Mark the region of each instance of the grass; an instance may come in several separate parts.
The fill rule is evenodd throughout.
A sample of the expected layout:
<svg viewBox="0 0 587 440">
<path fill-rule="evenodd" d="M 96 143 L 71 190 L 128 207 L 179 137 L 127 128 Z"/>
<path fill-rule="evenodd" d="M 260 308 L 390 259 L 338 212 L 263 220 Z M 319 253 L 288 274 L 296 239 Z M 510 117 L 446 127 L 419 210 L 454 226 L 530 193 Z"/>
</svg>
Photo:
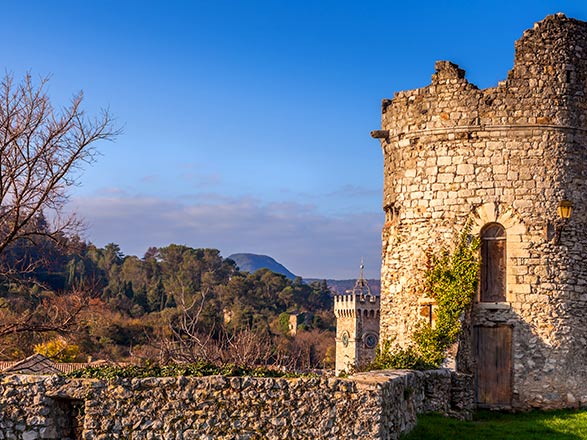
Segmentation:
<svg viewBox="0 0 587 440">
<path fill-rule="evenodd" d="M 418 416 L 418 426 L 409 434 L 402 436 L 402 440 L 419 440 L 423 439 L 444 440 L 538 440 L 572 440 L 587 439 L 587 410 L 559 410 L 546 412 L 535 411 L 524 413 L 505 413 L 486 411 L 477 412 L 474 416 L 472 421 L 460 421 L 433 414 Z"/>
</svg>

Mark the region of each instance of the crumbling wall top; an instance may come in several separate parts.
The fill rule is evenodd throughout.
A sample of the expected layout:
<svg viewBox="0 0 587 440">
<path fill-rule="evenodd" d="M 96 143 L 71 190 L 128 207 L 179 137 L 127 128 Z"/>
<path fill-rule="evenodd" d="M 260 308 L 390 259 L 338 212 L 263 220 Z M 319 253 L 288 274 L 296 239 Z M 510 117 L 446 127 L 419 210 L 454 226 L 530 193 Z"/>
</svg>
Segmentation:
<svg viewBox="0 0 587 440">
<path fill-rule="evenodd" d="M 549 16 L 534 24 L 533 28 L 525 31 L 522 36 L 515 44 L 515 51 L 514 70 L 533 64 L 552 65 L 562 68 L 569 68 L 569 65 L 580 63 L 584 64 L 587 58 L 587 23 L 579 20 L 567 17 L 560 12 Z"/>
<path fill-rule="evenodd" d="M 435 73 L 432 78 L 432 83 L 439 83 L 443 81 L 454 79 L 465 79 L 465 70 L 461 69 L 458 65 L 453 63 L 449 61 L 437 61 L 435 64 Z"/>
<path fill-rule="evenodd" d="M 425 132 L 441 130 L 453 130 L 457 127 L 470 131 L 471 127 L 500 127 L 553 126 L 587 130 L 587 22 L 569 18 L 559 13 L 547 17 L 525 32 L 515 44 L 514 64 L 506 79 L 499 82 L 496 87 L 480 90 L 465 78 L 465 70 L 450 61 L 437 61 L 430 86 L 397 92 L 392 100 L 382 100 L 382 130 L 376 134 L 379 139 L 388 140 L 408 134 L 419 136 Z"/>
</svg>

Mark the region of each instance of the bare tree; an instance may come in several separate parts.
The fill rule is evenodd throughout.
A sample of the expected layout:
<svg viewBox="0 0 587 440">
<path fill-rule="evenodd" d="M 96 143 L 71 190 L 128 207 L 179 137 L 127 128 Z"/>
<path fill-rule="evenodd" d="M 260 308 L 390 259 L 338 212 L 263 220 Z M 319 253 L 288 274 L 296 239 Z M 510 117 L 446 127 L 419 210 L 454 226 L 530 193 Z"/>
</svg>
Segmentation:
<svg viewBox="0 0 587 440">
<path fill-rule="evenodd" d="M 59 294 L 49 292 L 35 309 L 14 310 L 5 303 L 0 303 L 0 339 L 8 335 L 33 332 L 38 334 L 52 332 L 63 334 L 73 331 L 77 323 L 77 318 L 81 312 L 87 308 L 91 299 L 96 296 L 96 290 L 94 285 L 86 284 L 80 284 L 68 292 Z"/>
<path fill-rule="evenodd" d="M 49 335 L 72 336 L 83 332 L 85 319 L 95 312 L 94 307 L 99 291 L 99 286 L 94 282 L 85 282 L 74 285 L 66 291 L 58 292 L 46 291 L 42 292 L 41 300 L 33 306 L 15 296 L 11 299 L 0 298 L 0 358 L 9 359 L 17 358 L 29 354 L 34 344 L 45 338 L 41 335 Z"/>
<path fill-rule="evenodd" d="M 35 86 L 29 74 L 19 83 L 14 82 L 12 75 L 6 74 L 0 83 L 0 255 L 19 240 L 27 240 L 34 243 L 40 237 L 47 237 L 58 242 L 79 228 L 80 224 L 74 215 L 65 215 L 64 206 L 68 196 L 67 189 L 76 183 L 76 171 L 85 163 L 92 163 L 96 154 L 94 143 L 100 140 L 111 140 L 120 132 L 114 127 L 112 117 L 104 110 L 98 118 L 88 119 L 81 107 L 83 96 L 81 92 L 73 97 L 69 105 L 57 110 L 53 108 L 46 90 L 47 79 L 43 79 Z M 0 262 L 0 273 L 12 275 L 27 269 L 23 266 L 16 269 L 6 264 L 6 259 Z M 51 220 L 51 224 L 39 228 L 39 218 L 44 216 Z"/>
<path fill-rule="evenodd" d="M 200 318 L 204 308 L 209 291 L 207 287 L 198 292 L 192 292 L 188 281 L 178 274 L 171 274 L 167 288 L 177 305 L 177 311 L 168 317 L 167 327 L 159 330 L 157 335 L 151 339 L 151 343 L 159 353 L 159 359 L 162 363 L 173 362 L 195 362 L 201 360 L 216 362 L 219 358 L 217 345 L 213 337 L 214 328 L 207 331 L 202 329 Z"/>
<path fill-rule="evenodd" d="M 202 324 L 200 319 L 206 302 L 211 293 L 209 287 L 205 287 L 200 292 L 190 293 L 180 278 L 175 276 L 173 294 L 177 304 L 177 313 L 170 318 L 166 334 L 160 334 L 153 342 L 159 352 L 159 357 L 162 362 L 193 362 L 204 361 L 219 365 L 231 364 L 250 367 L 261 366 L 266 366 L 273 360 L 274 348 L 268 336 L 256 333 L 250 328 L 242 328 L 230 333 L 223 324 L 217 323 L 211 328 L 206 329 Z"/>
<path fill-rule="evenodd" d="M 52 258 L 46 247 L 47 243 L 65 244 L 72 241 L 67 239 L 80 230 L 80 223 L 75 216 L 66 214 L 64 210 L 69 188 L 76 184 L 77 171 L 85 164 L 91 163 L 96 157 L 95 142 L 101 140 L 113 140 L 119 132 L 107 110 L 95 118 L 88 118 L 81 107 L 83 96 L 81 92 L 73 97 L 68 105 L 58 109 L 53 108 L 47 92 L 47 79 L 41 79 L 36 85 L 28 74 L 19 82 L 15 82 L 12 75 L 6 74 L 0 81 L 0 277 L 7 281 L 36 282 L 32 276 L 26 276 Z M 45 297 L 38 306 L 18 305 L 17 297 L 0 301 L 0 337 L 3 341 L 21 335 L 55 332 L 64 333 L 74 329 L 81 311 L 87 306 L 88 297 L 94 293 L 91 286 L 75 286 L 70 292 L 54 293 L 43 289 Z"/>
</svg>

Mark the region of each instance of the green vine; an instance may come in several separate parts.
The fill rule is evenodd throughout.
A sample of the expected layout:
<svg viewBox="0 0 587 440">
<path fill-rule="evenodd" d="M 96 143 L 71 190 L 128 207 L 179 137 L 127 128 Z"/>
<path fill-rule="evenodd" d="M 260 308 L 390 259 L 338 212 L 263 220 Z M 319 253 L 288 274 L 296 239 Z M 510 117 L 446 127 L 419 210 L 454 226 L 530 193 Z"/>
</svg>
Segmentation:
<svg viewBox="0 0 587 440">
<path fill-rule="evenodd" d="M 219 366 L 208 362 L 202 361 L 202 362 L 186 364 L 175 364 L 161 365 L 157 364 L 118 366 L 90 366 L 80 370 L 75 371 L 66 375 L 66 377 L 75 378 L 107 379 L 128 378 L 167 377 L 188 376 L 193 376 L 198 377 L 215 375 L 219 375 L 233 377 L 243 376 L 262 377 L 299 377 L 307 375 L 284 372 L 279 370 L 262 367 L 244 367 L 231 364 Z"/>
<path fill-rule="evenodd" d="M 413 344 L 405 348 L 398 347 L 391 341 L 384 341 L 378 349 L 375 359 L 369 369 L 407 368 L 412 369 L 425 369 L 438 368 L 445 358 L 447 349 L 456 341 L 461 329 L 461 317 L 470 305 L 477 290 L 479 277 L 479 238 L 470 236 L 470 227 L 468 223 L 460 235 L 456 246 L 452 253 L 444 248 L 439 255 L 429 255 L 429 263 L 425 274 L 424 291 L 428 297 L 433 298 L 437 305 L 435 325 L 423 322 L 419 323 L 413 335 Z"/>
</svg>

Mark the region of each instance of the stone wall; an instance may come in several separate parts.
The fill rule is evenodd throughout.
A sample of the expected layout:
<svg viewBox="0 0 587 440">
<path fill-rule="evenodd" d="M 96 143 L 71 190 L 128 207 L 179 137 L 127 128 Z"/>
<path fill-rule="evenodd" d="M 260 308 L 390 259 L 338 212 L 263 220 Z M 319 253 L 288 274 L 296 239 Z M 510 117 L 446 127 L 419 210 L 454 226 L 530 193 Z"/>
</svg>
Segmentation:
<svg viewBox="0 0 587 440">
<path fill-rule="evenodd" d="M 298 378 L 294 379 L 241 377 L 165 378 L 98 380 L 67 379 L 59 376 L 4 376 L 0 378 L 0 440 L 67 439 L 211 439 L 395 439 L 415 425 L 417 413 L 433 411 L 464 417 L 471 411 L 470 377 L 455 374 L 446 369 L 426 372 L 388 371 L 358 374 L 351 379 L 327 378 Z"/>
<path fill-rule="evenodd" d="M 587 305 L 587 27 L 586 23 L 557 14 L 548 17 L 525 32 L 516 44 L 514 67 L 496 87 L 483 90 L 468 82 L 462 69 L 447 61 L 438 61 L 430 86 L 396 93 L 393 99 L 384 99 L 382 106 L 382 129 L 373 134 L 381 140 L 384 157 L 384 210 L 381 321 L 381 339 L 393 339 L 400 344 L 408 344 L 421 311 L 417 301 L 424 296 L 422 286 L 427 252 L 437 252 L 443 247 L 450 248 L 467 222 L 472 222 L 474 235 L 491 222 L 501 223 L 506 231 L 506 301 L 498 304 L 477 304 L 465 326 L 457 369 L 471 373 L 476 371 L 472 334 L 473 327 L 506 325 L 512 328 L 512 381 L 511 404 L 515 407 L 549 407 L 572 406 L 587 403 L 587 322 L 584 317 Z M 558 202 L 566 199 L 573 201 L 574 210 L 557 243 L 555 238 L 560 222 L 557 216 Z"/>
</svg>

